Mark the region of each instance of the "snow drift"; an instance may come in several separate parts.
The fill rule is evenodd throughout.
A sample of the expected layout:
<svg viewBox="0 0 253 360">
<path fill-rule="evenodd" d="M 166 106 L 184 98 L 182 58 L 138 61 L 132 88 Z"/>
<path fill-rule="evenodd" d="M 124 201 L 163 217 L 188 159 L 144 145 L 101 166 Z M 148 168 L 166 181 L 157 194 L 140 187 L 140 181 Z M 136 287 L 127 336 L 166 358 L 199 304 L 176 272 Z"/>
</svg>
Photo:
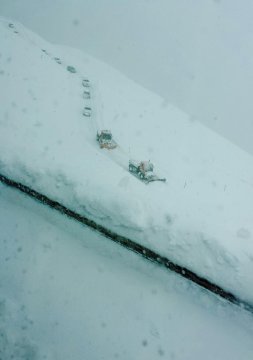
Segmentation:
<svg viewBox="0 0 253 360">
<path fill-rule="evenodd" d="M 191 119 L 185 114 L 154 94 L 144 89 L 110 67 L 79 51 L 51 45 L 18 24 L 1 19 L 0 82 L 1 90 L 0 129 L 0 172 L 33 188 L 121 234 L 126 235 L 214 282 L 244 299 L 253 302 L 253 217 L 252 213 L 253 191 L 253 159 L 246 153 Z M 140 160 L 150 160 L 154 163 L 156 172 L 167 178 L 167 183 L 153 183 L 146 186 L 128 172 L 128 158 Z M 113 151 L 101 150 L 96 143 L 96 131 L 109 128 L 120 146 Z M 82 82 L 83 78 L 89 78 L 91 85 L 91 99 L 84 99 Z M 81 115 L 85 106 L 91 107 L 92 115 L 88 118 Z"/>
</svg>

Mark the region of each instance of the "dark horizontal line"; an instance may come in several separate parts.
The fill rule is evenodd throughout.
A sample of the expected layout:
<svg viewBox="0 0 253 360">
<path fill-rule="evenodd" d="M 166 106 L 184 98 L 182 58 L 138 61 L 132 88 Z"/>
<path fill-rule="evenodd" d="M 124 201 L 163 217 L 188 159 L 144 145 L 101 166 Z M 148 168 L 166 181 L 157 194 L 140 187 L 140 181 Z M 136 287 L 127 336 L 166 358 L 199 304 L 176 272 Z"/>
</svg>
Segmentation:
<svg viewBox="0 0 253 360">
<path fill-rule="evenodd" d="M 253 314 L 253 305 L 239 298 L 230 292 L 190 270 L 173 262 L 166 257 L 162 256 L 150 249 L 128 238 L 118 234 L 88 218 L 86 216 L 79 214 L 59 203 L 23 184 L 15 181 L 1 174 L 0 175 L 0 181 L 3 183 L 24 193 L 46 205 L 91 228 L 108 238 L 130 250 L 141 255 L 141 256 L 170 270 L 193 282 L 226 300 L 245 309 Z"/>
</svg>

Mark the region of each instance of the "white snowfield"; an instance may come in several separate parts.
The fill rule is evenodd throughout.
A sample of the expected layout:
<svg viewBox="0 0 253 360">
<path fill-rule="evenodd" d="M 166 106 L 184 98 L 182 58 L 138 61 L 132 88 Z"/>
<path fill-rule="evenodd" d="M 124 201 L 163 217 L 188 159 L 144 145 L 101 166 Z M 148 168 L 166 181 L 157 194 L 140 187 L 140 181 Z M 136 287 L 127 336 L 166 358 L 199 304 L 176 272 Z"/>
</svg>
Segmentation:
<svg viewBox="0 0 253 360">
<path fill-rule="evenodd" d="M 0 173 L 28 185 L 103 225 L 135 240 L 216 283 L 245 300 L 253 302 L 253 158 L 229 142 L 204 127 L 156 95 L 144 89 L 110 67 L 79 51 L 49 44 L 17 23 L 1 19 L 0 78 L 1 103 L 0 112 Z M 151 160 L 154 164 L 156 173 L 168 179 L 166 183 L 156 182 L 146 185 L 128 172 L 128 162 L 129 158 L 139 160 Z M 111 151 L 100 149 L 96 141 L 96 131 L 109 128 L 120 147 Z M 84 99 L 82 81 L 89 78 L 91 99 Z M 90 118 L 82 115 L 84 106 L 92 108 Z M 67 66 L 72 66 L 76 72 L 67 71 Z"/>
</svg>

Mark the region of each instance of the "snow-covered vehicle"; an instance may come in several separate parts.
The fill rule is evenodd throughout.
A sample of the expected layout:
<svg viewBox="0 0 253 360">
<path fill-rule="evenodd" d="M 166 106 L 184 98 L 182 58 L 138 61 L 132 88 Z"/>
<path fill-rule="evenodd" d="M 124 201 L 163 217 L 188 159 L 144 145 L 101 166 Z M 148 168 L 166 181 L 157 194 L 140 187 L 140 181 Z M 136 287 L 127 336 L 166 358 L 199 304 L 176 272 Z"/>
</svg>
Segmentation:
<svg viewBox="0 0 253 360">
<path fill-rule="evenodd" d="M 113 140 L 112 135 L 110 130 L 103 130 L 99 132 L 97 132 L 97 135 L 96 140 L 98 141 L 100 148 L 102 148 L 113 149 L 117 147 L 117 143 Z"/>
<path fill-rule="evenodd" d="M 67 66 L 67 70 L 71 73 L 76 73 L 77 71 L 74 66 L 69 66 L 71 65 Z"/>
<path fill-rule="evenodd" d="M 54 60 L 59 64 L 61 64 L 62 63 L 60 58 L 59 57 L 55 57 Z"/>
<path fill-rule="evenodd" d="M 90 81 L 87 79 L 83 79 L 82 82 L 82 86 L 84 87 L 88 87 L 86 88 L 90 87 Z"/>
<path fill-rule="evenodd" d="M 83 111 L 83 115 L 87 117 L 91 117 L 91 115 L 92 111 L 90 107 L 84 107 Z"/>
<path fill-rule="evenodd" d="M 91 97 L 90 91 L 87 89 L 88 90 L 84 90 L 83 95 L 84 99 L 90 99 Z"/>
<path fill-rule="evenodd" d="M 138 178 L 146 183 L 152 182 L 155 181 L 161 181 L 165 182 L 167 180 L 164 178 L 160 178 L 156 175 L 153 172 L 154 167 L 152 163 L 149 161 L 142 161 L 139 163 L 133 160 L 130 160 L 129 163 L 129 171 Z"/>
</svg>

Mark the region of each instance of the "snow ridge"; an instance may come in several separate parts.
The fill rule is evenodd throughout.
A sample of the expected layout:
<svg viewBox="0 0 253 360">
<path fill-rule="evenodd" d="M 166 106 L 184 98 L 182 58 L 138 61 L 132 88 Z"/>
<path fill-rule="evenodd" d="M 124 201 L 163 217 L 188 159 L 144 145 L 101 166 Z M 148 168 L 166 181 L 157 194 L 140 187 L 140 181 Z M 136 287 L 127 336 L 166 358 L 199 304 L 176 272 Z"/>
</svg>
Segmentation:
<svg viewBox="0 0 253 360">
<path fill-rule="evenodd" d="M 143 245 L 238 295 L 249 302 L 253 301 L 253 246 L 252 208 L 253 196 L 253 162 L 251 157 L 223 139 L 209 131 L 157 96 L 147 91 L 106 65 L 80 52 L 51 45 L 30 32 L 20 25 L 1 20 L 1 32 L 2 48 L 6 50 L 0 57 L 1 65 L 0 73 L 3 106 L 0 111 L 0 170 L 2 174 L 34 189 L 121 235 L 133 238 Z M 156 169 L 168 179 L 168 184 L 155 183 L 147 187 L 128 173 L 128 159 L 133 157 L 142 160 L 153 160 Z M 121 147 L 110 153 L 100 150 L 96 142 L 95 135 L 98 128 L 111 129 Z M 91 79 L 91 99 L 84 99 L 82 81 L 83 77 Z M 83 107 L 89 104 L 92 109 L 92 116 L 88 119 L 82 115 Z"/>
</svg>

